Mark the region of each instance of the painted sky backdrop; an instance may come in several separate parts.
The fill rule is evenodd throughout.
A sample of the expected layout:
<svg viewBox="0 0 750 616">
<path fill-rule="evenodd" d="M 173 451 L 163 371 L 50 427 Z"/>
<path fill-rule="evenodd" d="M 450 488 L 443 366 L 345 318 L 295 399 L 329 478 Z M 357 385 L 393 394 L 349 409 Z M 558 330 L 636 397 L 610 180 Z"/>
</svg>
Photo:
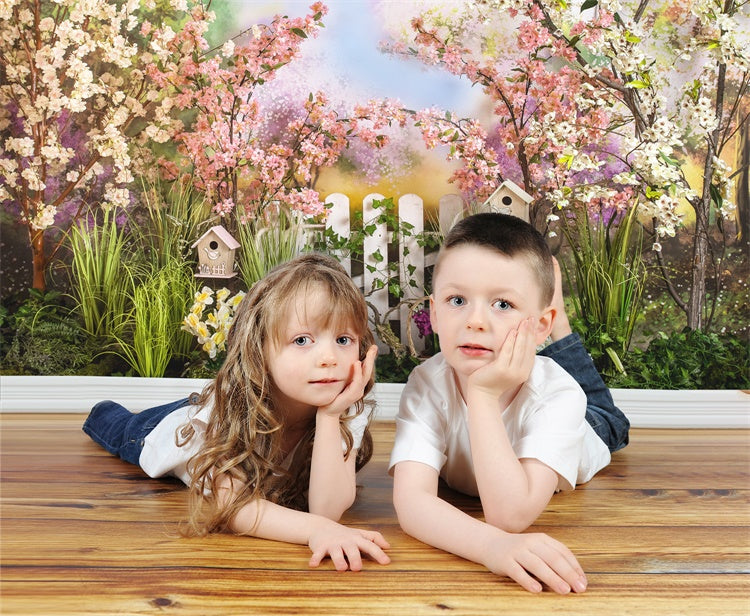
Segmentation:
<svg viewBox="0 0 750 616">
<path fill-rule="evenodd" d="M 396 57 L 381 51 L 381 43 L 391 36 L 383 25 L 388 22 L 392 27 L 407 28 L 410 17 L 418 13 L 421 3 L 415 1 L 381 2 L 373 0 L 329 0 L 325 2 L 330 12 L 323 18 L 324 27 L 316 39 L 306 40 L 302 48 L 303 57 L 281 70 L 273 87 L 279 92 L 289 89 L 298 93 L 322 90 L 335 102 L 340 100 L 346 103 L 363 102 L 375 98 L 396 98 L 407 108 L 415 110 L 434 106 L 454 111 L 464 117 L 477 115 L 484 97 L 478 88 L 472 88 L 470 82 L 438 69 L 426 67 L 415 61 Z M 395 170 L 375 184 L 360 174 L 343 174 L 338 171 L 325 171 L 316 187 L 323 195 L 336 191 L 345 192 L 355 200 L 371 192 L 380 192 L 387 196 L 397 196 L 409 192 L 417 193 L 428 201 L 435 201 L 442 195 L 457 190 L 447 182 L 452 167 L 444 160 L 444 151 L 429 152 L 422 146 L 420 137 L 414 131 L 412 138 L 414 156 L 405 175 Z M 267 23 L 277 14 L 293 17 L 307 15 L 311 2 L 300 0 L 267 1 L 245 0 L 214 0 L 211 6 L 218 16 L 213 36 L 216 41 L 225 41 L 255 23 Z"/>
</svg>

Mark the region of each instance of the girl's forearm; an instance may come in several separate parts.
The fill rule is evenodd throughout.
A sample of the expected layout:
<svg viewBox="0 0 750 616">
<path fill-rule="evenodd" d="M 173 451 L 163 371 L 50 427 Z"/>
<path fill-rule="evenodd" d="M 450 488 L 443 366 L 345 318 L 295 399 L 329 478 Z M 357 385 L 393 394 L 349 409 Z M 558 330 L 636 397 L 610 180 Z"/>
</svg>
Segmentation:
<svg viewBox="0 0 750 616">
<path fill-rule="evenodd" d="M 339 520 L 343 514 L 354 502 L 356 491 L 355 464 L 356 450 L 351 451 L 348 460 L 344 459 L 341 443 L 341 437 L 338 417 L 319 413 L 316 417 L 316 431 L 313 447 L 308 498 L 310 512 L 318 514 L 335 521 Z"/>
<path fill-rule="evenodd" d="M 230 529 L 239 534 L 298 544 L 308 544 L 311 534 L 325 521 L 320 516 L 290 509 L 263 499 L 258 499 L 243 506 L 230 522 Z"/>
</svg>

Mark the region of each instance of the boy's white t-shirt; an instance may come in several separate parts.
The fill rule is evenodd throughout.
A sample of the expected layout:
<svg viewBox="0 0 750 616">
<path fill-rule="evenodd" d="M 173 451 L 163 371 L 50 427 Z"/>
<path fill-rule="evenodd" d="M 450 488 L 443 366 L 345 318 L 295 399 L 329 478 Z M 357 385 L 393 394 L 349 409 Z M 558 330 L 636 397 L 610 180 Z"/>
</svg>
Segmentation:
<svg viewBox="0 0 750 616">
<path fill-rule="evenodd" d="M 529 378 L 502 416 L 511 443 L 517 457 L 538 459 L 559 474 L 558 490 L 574 489 L 576 484 L 586 483 L 611 461 L 609 449 L 585 419 L 586 396 L 575 380 L 550 357 L 537 356 Z M 446 362 L 442 354 L 438 353 L 413 370 L 403 391 L 396 421 L 396 433 L 389 466 L 389 473 L 397 463 L 404 461 L 421 462 L 435 469 L 451 488 L 473 496 L 479 496 L 472 460 L 468 426 L 467 407 L 458 389 L 452 368 Z"/>
<path fill-rule="evenodd" d="M 170 475 L 177 477 L 187 485 L 190 485 L 190 476 L 187 469 L 187 462 L 202 448 L 205 438 L 205 433 L 213 406 L 209 403 L 202 408 L 197 405 L 187 405 L 174 411 L 162 419 L 146 437 L 139 459 L 139 466 L 152 478 Z M 363 435 L 368 423 L 368 413 L 364 412 L 350 420 L 348 425 L 353 437 L 353 452 L 360 447 Z M 178 446 L 179 433 L 186 424 L 191 424 L 195 432 L 194 436 L 182 446 Z M 291 460 L 293 450 L 287 457 L 285 463 Z M 342 449 L 346 451 L 346 445 L 342 438 Z"/>
</svg>

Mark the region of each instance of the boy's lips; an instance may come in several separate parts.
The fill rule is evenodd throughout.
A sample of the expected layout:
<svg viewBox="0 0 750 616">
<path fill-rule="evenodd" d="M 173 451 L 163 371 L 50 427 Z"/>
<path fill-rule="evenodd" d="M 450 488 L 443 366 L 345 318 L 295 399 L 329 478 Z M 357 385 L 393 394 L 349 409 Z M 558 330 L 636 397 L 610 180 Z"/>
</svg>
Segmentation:
<svg viewBox="0 0 750 616">
<path fill-rule="evenodd" d="M 327 378 L 325 379 L 321 379 L 310 381 L 311 384 L 331 384 L 340 382 L 340 380 L 339 379 L 331 378 Z"/>
<path fill-rule="evenodd" d="M 492 353 L 491 350 L 481 345 L 471 343 L 467 343 L 458 346 L 458 349 L 464 354 L 470 356 L 481 356 L 488 353 Z"/>
</svg>

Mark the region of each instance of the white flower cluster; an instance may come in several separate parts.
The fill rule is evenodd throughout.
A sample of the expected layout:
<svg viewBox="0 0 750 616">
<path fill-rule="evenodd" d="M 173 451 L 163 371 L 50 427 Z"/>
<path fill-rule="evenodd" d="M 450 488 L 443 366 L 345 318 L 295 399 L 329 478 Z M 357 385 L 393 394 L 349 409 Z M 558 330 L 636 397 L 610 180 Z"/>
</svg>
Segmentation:
<svg viewBox="0 0 750 616">
<path fill-rule="evenodd" d="M 25 222 L 35 229 L 44 230 L 54 223 L 56 194 L 50 194 L 50 185 L 44 178 L 60 178 L 64 180 L 56 190 L 67 191 L 83 188 L 113 167 L 112 179 L 105 188 L 104 207 L 130 203 L 125 185 L 133 181 L 131 153 L 133 140 L 126 132 L 134 118 L 147 116 L 144 103 L 164 97 L 164 93 L 146 85 L 145 74 L 139 68 L 140 52 L 131 35 L 139 22 L 136 11 L 140 10 L 140 0 L 54 0 L 60 9 L 36 21 L 34 0 L 0 0 L 0 55 L 6 78 L 0 85 L 0 129 L 7 138 L 0 140 L 0 197 L 21 202 Z M 85 127 L 87 132 L 74 137 L 67 132 L 71 126 Z M 63 139 L 82 140 L 75 148 L 63 143 Z M 120 73 L 125 68 L 128 77 L 114 77 L 112 73 Z"/>
<path fill-rule="evenodd" d="M 737 66 L 740 70 L 745 71 L 750 70 L 750 21 L 745 10 L 735 9 L 736 13 L 730 14 L 724 12 L 724 3 L 717 0 L 693 0 L 690 8 L 693 15 L 701 22 L 702 38 L 709 48 L 716 50 L 718 61 L 724 64 Z"/>
<path fill-rule="evenodd" d="M 225 287 L 215 292 L 209 286 L 205 286 L 195 294 L 194 303 L 189 314 L 185 317 L 181 329 L 194 335 L 202 346 L 202 350 L 206 352 L 211 359 L 215 359 L 218 353 L 225 351 L 227 334 L 232 324 L 237 307 L 246 294 L 241 291 L 230 297 L 230 291 Z M 214 298 L 217 304 L 214 309 L 204 316 L 207 307 L 214 304 Z"/>
</svg>

